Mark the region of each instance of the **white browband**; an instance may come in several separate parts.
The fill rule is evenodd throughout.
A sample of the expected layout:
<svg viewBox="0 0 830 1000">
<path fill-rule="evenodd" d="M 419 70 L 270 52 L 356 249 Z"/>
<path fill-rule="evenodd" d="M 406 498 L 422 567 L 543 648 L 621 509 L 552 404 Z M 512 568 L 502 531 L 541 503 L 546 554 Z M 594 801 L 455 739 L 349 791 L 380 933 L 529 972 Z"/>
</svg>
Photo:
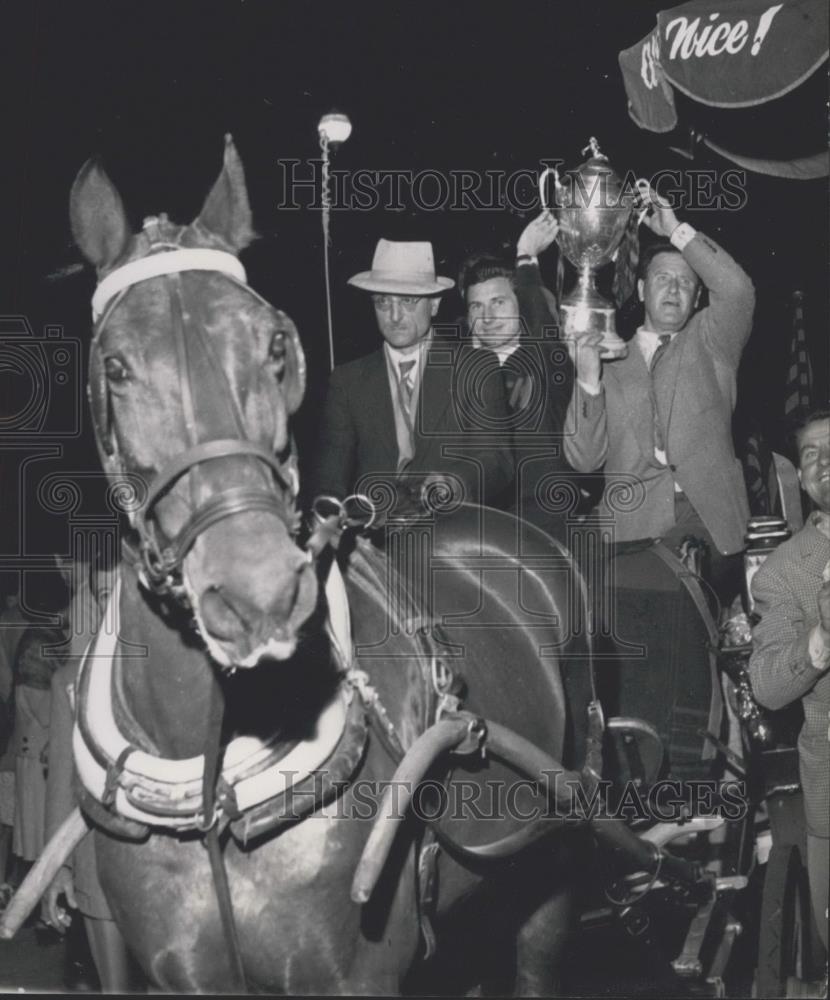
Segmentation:
<svg viewBox="0 0 830 1000">
<path fill-rule="evenodd" d="M 246 285 L 247 279 L 245 269 L 237 257 L 226 251 L 203 248 L 181 248 L 153 254 L 127 263 L 111 272 L 98 284 L 92 299 L 93 322 L 97 322 L 103 314 L 108 304 L 118 293 L 139 282 L 164 275 L 189 271 L 212 271 L 226 274 Z"/>
</svg>

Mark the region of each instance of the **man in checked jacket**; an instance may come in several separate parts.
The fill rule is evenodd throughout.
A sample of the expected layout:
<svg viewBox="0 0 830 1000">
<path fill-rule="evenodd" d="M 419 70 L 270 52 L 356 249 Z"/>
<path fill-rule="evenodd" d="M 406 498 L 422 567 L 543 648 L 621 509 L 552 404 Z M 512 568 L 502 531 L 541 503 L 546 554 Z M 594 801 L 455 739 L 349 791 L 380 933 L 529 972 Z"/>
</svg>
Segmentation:
<svg viewBox="0 0 830 1000">
<path fill-rule="evenodd" d="M 808 873 L 815 916 L 825 948 L 828 942 L 828 884 L 830 880 L 830 409 L 810 415 L 796 433 L 801 486 L 818 507 L 797 534 L 777 548 L 765 561 L 751 582 L 756 611 L 761 617 L 753 633 L 753 649 L 749 669 L 753 691 L 760 704 L 777 710 L 800 698 L 804 709 L 804 721 L 798 740 L 799 764 L 807 824 Z"/>
</svg>

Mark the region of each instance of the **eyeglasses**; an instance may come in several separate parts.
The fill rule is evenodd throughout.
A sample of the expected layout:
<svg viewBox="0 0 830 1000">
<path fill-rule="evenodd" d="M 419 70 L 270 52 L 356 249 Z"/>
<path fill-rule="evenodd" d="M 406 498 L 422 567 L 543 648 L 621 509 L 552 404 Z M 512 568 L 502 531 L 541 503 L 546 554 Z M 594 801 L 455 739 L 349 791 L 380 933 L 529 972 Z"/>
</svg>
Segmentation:
<svg viewBox="0 0 830 1000">
<path fill-rule="evenodd" d="M 390 295 L 378 294 L 372 296 L 372 300 L 376 309 L 386 312 L 391 310 L 393 301 L 398 302 L 401 307 L 406 311 L 410 312 L 414 310 L 418 304 L 423 300 L 424 296 Z"/>
</svg>

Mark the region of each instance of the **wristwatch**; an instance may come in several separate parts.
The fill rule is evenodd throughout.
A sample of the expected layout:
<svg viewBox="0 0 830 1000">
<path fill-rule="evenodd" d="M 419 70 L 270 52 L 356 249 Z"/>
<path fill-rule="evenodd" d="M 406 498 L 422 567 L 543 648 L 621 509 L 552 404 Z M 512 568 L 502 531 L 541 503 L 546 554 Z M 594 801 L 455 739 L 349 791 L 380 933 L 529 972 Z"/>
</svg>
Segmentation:
<svg viewBox="0 0 830 1000">
<path fill-rule="evenodd" d="M 688 243 L 693 239 L 697 232 L 692 226 L 686 223 L 679 223 L 672 232 L 669 238 L 672 245 L 682 252 Z"/>
</svg>

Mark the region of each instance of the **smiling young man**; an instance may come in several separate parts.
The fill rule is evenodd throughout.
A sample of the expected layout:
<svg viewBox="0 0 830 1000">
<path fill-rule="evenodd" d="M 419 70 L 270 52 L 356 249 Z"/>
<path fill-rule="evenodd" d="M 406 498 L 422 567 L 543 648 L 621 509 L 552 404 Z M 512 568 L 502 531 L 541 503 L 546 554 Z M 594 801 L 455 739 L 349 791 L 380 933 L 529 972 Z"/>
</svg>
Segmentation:
<svg viewBox="0 0 830 1000">
<path fill-rule="evenodd" d="M 545 499 L 560 493 L 563 481 L 573 475 L 563 456 L 563 429 L 573 384 L 573 365 L 558 337 L 559 328 L 555 301 L 542 284 L 537 256 L 552 244 L 558 231 L 557 221 L 546 211 L 526 225 L 517 242 L 515 263 L 489 254 L 476 254 L 463 264 L 458 284 L 466 305 L 466 320 L 472 345 L 492 351 L 498 358 L 505 384 L 512 419 L 506 432 L 514 451 L 516 477 L 506 506 L 514 513 L 564 541 L 566 512 Z"/>
<path fill-rule="evenodd" d="M 354 275 L 348 283 L 371 294 L 375 318 L 384 342 L 379 350 L 333 370 L 321 425 L 312 497 L 325 494 L 341 499 L 356 490 L 371 494 L 373 485 L 389 487 L 403 503 L 420 503 L 426 484 L 440 480 L 459 488 L 467 501 L 497 503 L 512 479 L 513 461 L 509 446 L 492 433 L 494 427 L 503 426 L 508 418 L 505 390 L 489 354 L 450 338 L 434 338 L 433 323 L 442 293 L 454 286 L 453 280 L 436 275 L 431 244 L 381 240 L 377 245 L 371 270 Z"/>
<path fill-rule="evenodd" d="M 574 400 L 575 435 L 567 441 L 567 458 L 583 473 L 604 468 L 606 488 L 600 511 L 613 517 L 617 542 L 660 537 L 669 548 L 677 548 L 688 534 L 701 538 L 709 545 L 712 575 L 722 601 L 729 602 L 740 588 L 742 551 L 748 506 L 742 471 L 734 449 L 730 423 L 736 400 L 736 372 L 753 323 L 754 295 L 753 283 L 732 257 L 710 239 L 679 220 L 665 201 L 652 193 L 650 211 L 643 221 L 659 238 L 641 257 L 638 293 L 644 307 L 644 322 L 633 338 L 626 358 L 604 363 L 599 358 L 598 337 L 585 337 L 574 349 L 578 380 Z M 708 306 L 697 310 L 703 287 L 708 291 Z"/>
<path fill-rule="evenodd" d="M 830 409 L 809 414 L 796 433 L 800 483 L 816 507 L 800 531 L 770 554 L 751 581 L 756 610 L 761 619 L 753 631 L 753 649 L 749 669 L 753 690 L 760 703 L 771 709 L 779 709 L 800 698 L 805 717 L 798 739 L 799 764 L 807 827 L 808 873 L 815 916 L 825 947 L 828 942 L 827 906 L 830 877 Z"/>
<path fill-rule="evenodd" d="M 476 261 L 469 276 L 469 283 L 461 289 L 466 301 L 468 322 L 473 333 L 475 346 L 486 348 L 496 353 L 501 364 L 518 349 L 522 327 L 518 301 L 514 288 L 514 270 L 507 265 L 502 265 L 494 259 Z"/>
</svg>

